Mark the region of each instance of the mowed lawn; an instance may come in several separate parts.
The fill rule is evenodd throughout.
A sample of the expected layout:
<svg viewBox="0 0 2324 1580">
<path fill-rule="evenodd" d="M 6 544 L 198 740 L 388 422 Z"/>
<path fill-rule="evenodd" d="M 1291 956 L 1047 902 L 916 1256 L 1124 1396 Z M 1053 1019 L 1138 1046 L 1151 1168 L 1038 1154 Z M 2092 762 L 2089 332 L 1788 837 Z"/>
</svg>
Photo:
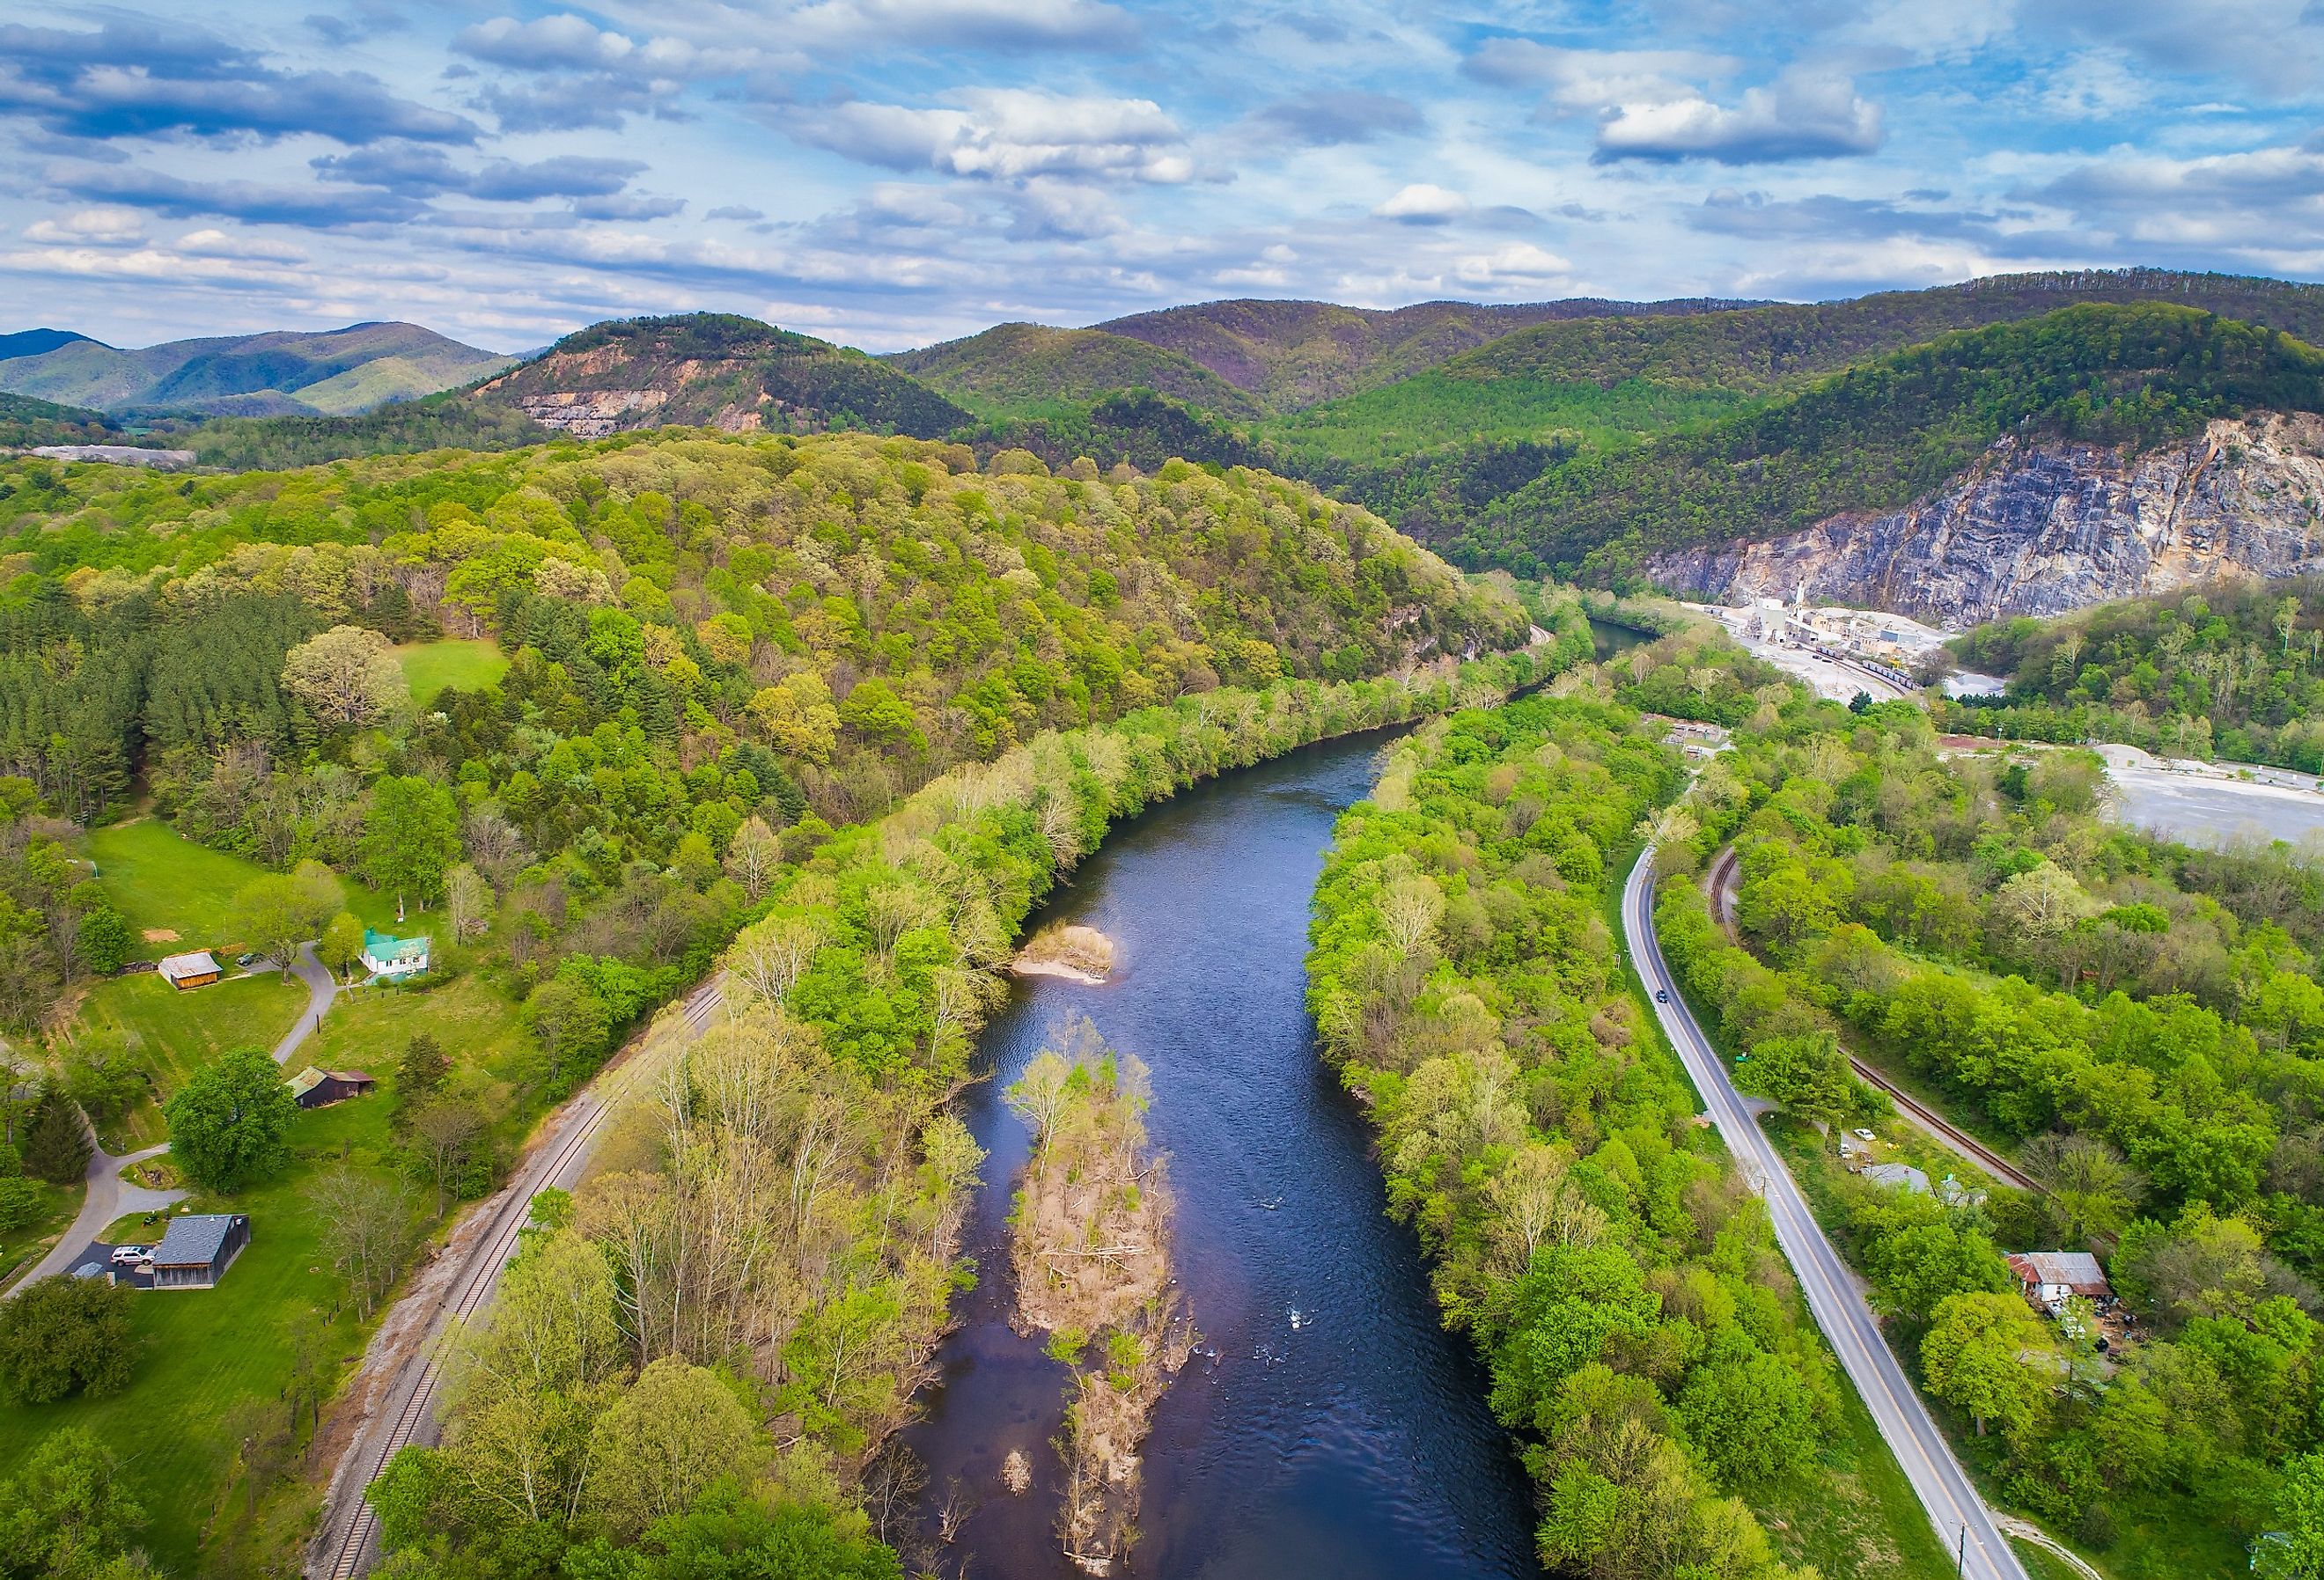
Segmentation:
<svg viewBox="0 0 2324 1580">
<path fill-rule="evenodd" d="M 228 912 L 236 892 L 266 869 L 244 858 L 184 839 L 165 821 L 149 817 L 90 830 L 87 853 L 97 864 L 98 882 L 114 906 L 129 923 L 137 956 L 151 959 L 186 949 L 224 947 L 239 942 L 229 936 Z M 145 938 L 147 931 L 174 934 L 175 938 Z"/>
<path fill-rule="evenodd" d="M 509 668 L 509 661 L 492 639 L 454 639 L 401 645 L 394 650 L 414 701 L 425 704 L 447 686 L 464 690 L 482 689 L 497 682 Z"/>
<path fill-rule="evenodd" d="M 5 1288 L 18 1267 L 37 1259 L 76 1215 L 81 1203 L 81 1187 L 77 1185 L 68 1187 L 36 1181 L 41 1201 L 32 1219 L 20 1227 L 0 1233 L 0 1288 Z"/>
<path fill-rule="evenodd" d="M 521 1028 L 517 1005 L 475 975 L 463 975 L 422 990 L 373 986 L 340 994 L 319 1032 L 302 1046 L 298 1062 L 328 1068 L 364 1070 L 381 1080 L 383 1095 L 392 1092 L 394 1074 L 412 1038 L 424 1033 L 433 1038 L 457 1071 L 469 1070 L 513 1088 L 530 1078 L 539 1061 L 530 1039 Z M 531 1119 L 530 1108 L 509 1102 L 495 1113 L 512 1140 Z"/>
<path fill-rule="evenodd" d="M 94 1400 L 78 1396 L 51 1405 L 0 1407 L 0 1465 L 20 1465 L 42 1438 L 64 1426 L 86 1427 L 120 1455 L 150 1520 L 140 1539 L 166 1574 L 193 1575 L 202 1533 L 222 1509 L 227 1523 L 242 1518 L 245 1504 L 228 1484 L 235 1456 L 235 1425 L 254 1404 L 279 1398 L 290 1361 L 290 1334 L 301 1321 L 323 1323 L 328 1357 L 342 1377 L 359 1357 L 364 1339 L 357 1315 L 324 1250 L 320 1224 L 309 1205 L 307 1184 L 321 1169 L 337 1167 L 344 1142 L 353 1168 L 388 1177 L 381 1160 L 386 1138 L 386 1103 L 377 1095 L 298 1117 L 291 1136 L 299 1159 L 281 1178 L 226 1200 L 200 1200 L 196 1208 L 243 1211 L 252 1217 L 253 1240 L 216 1289 L 142 1293 L 133 1306 L 134 1329 L 142 1346 L 130 1384 L 115 1395 Z M 415 1214 L 428 1206 L 414 1192 Z"/>
<path fill-rule="evenodd" d="M 189 948 L 240 949 L 246 941 L 232 937 L 231 909 L 237 892 L 268 870 L 254 861 L 184 838 L 166 820 L 147 817 L 93 829 L 87 837 L 87 853 L 97 864 L 100 886 L 130 925 L 136 957 L 154 959 Z M 370 927 L 391 931 L 396 929 L 394 896 L 374 891 L 346 872 L 337 873 L 346 892 L 347 909 Z M 146 939 L 148 931 L 175 934 L 175 938 Z"/>
<path fill-rule="evenodd" d="M 85 1027 L 122 1031 L 153 1083 L 156 1101 L 166 1101 L 198 1067 L 233 1048 L 255 1047 L 270 1053 L 304 1010 L 309 995 L 302 981 L 283 982 L 278 973 L 270 971 L 183 991 L 173 988 L 156 973 L 142 973 L 100 982 L 91 989 L 80 1017 Z M 124 1135 L 106 1135 L 109 1150 L 162 1140 L 160 1114 L 149 1104 L 130 1113 Z"/>
</svg>

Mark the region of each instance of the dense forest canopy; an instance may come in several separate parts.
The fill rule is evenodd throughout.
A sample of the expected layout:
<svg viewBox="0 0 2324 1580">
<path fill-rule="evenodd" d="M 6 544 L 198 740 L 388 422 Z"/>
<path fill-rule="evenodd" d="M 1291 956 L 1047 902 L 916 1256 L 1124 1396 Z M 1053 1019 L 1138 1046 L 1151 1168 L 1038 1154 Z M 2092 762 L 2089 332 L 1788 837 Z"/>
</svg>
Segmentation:
<svg viewBox="0 0 2324 1580">
<path fill-rule="evenodd" d="M 1946 726 L 1978 734 L 2073 744 L 2095 738 L 2124 742 L 2161 753 L 2275 764 L 2324 774 L 2324 579 L 2310 577 L 2275 582 L 2245 579 L 2104 605 L 2048 621 L 2021 618 L 1980 626 L 1950 645 L 1965 668 L 2007 678 L 2006 696 L 1946 707 Z"/>
</svg>

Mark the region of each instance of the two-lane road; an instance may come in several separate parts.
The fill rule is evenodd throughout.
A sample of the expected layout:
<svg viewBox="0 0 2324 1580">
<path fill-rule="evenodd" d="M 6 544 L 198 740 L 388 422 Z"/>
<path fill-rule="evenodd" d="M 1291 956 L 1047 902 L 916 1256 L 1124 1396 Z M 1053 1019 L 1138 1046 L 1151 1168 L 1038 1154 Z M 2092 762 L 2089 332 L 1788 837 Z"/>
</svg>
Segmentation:
<svg viewBox="0 0 2324 1580">
<path fill-rule="evenodd" d="M 1813 1218 L 1806 1201 L 1729 1077 L 1728 1071 L 1686 1007 L 1661 951 L 1653 924 L 1652 847 L 1640 855 L 1624 891 L 1622 915 L 1628 948 L 1642 981 L 1655 995 L 1659 1021 L 1706 1104 L 1709 1115 L 1753 1187 L 1766 1201 L 1779 1246 L 1794 1270 L 1811 1312 L 1866 1405 L 1948 1549 L 1961 1554 L 1961 1573 L 1971 1580 L 2028 1580 L 2024 1570 L 1891 1352 L 1840 1257 Z"/>
</svg>

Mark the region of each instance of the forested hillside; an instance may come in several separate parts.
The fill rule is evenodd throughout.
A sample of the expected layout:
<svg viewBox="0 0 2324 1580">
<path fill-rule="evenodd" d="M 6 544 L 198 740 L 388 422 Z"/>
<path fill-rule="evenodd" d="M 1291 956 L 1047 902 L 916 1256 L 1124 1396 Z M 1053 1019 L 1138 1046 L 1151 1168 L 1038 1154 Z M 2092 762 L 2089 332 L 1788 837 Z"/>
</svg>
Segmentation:
<svg viewBox="0 0 2324 1580">
<path fill-rule="evenodd" d="M 2282 582 L 2238 581 L 2190 589 L 2165 597 L 2123 601 L 2049 621 L 2018 619 L 1978 627 L 1951 644 L 1964 667 L 2008 678 L 2006 697 L 1950 705 L 1941 716 L 1946 726 L 1978 734 L 2075 744 L 2094 738 L 2123 742 L 2163 754 L 2272 763 L 2324 774 L 2324 581 L 2306 577 Z"/>
<path fill-rule="evenodd" d="M 2315 411 L 2324 406 L 2324 353 L 2279 332 L 2183 308 L 2150 305 L 2070 307 L 2036 319 L 1953 335 L 1824 378 L 1797 393 L 1724 420 L 1619 450 L 1582 450 L 1490 505 L 1454 541 L 1462 559 L 1522 568 L 1553 565 L 1600 577 L 1621 574 L 1651 550 L 1801 527 L 1840 513 L 1898 507 L 1957 475 L 2004 432 L 2032 431 L 2099 444 L 2147 445 L 2190 432 L 2208 418 L 2262 409 Z"/>
<path fill-rule="evenodd" d="M 1267 410 L 1293 411 L 1416 374 L 1471 348 L 1542 320 L 1714 310 L 1742 304 L 1711 300 L 1641 303 L 1572 299 L 1542 303 L 1502 304 L 1434 301 L 1388 310 L 1351 308 L 1324 302 L 1237 300 L 1172 308 L 1108 321 L 1095 328 L 1182 354 L 1254 397 Z"/>
<path fill-rule="evenodd" d="M 129 775 L 239 740 L 291 758 L 330 738 L 333 726 L 280 685 L 281 653 L 327 624 L 341 621 L 394 635 L 493 632 L 514 652 L 536 632 L 567 678 L 671 731 L 738 725 L 759 692 L 815 672 L 829 677 L 836 706 L 868 680 L 895 687 L 901 709 L 872 733 L 884 744 L 912 740 L 928 772 L 1040 730 L 1230 679 L 1371 674 L 1418 655 L 1506 647 L 1524 638 L 1516 606 L 1476 592 L 1364 514 L 1277 479 L 1167 467 L 1157 476 L 1054 475 L 1021 452 L 979 470 L 966 448 L 853 439 L 745 441 L 673 434 L 533 448 L 518 456 L 387 457 L 307 471 L 168 479 L 129 470 L 20 460 L 0 473 L 0 538 L 12 552 L 6 649 L 22 662 L 6 749 L 86 818 L 122 794 Z M 820 768 L 862 742 L 835 722 L 826 751 L 810 726 L 800 762 Z"/>
<path fill-rule="evenodd" d="M 0 394 L 0 448 L 71 444 L 126 442 L 111 419 L 97 411 L 14 394 Z"/>
<path fill-rule="evenodd" d="M 1255 416 L 1259 409 L 1248 393 L 1185 356 L 1142 341 L 1097 329 L 1061 329 L 1023 323 L 1002 325 L 969 337 L 898 355 L 889 360 L 986 420 L 1038 415 L 1064 404 L 1087 404 L 1117 392 L 1150 389 L 1230 420 Z"/>
</svg>

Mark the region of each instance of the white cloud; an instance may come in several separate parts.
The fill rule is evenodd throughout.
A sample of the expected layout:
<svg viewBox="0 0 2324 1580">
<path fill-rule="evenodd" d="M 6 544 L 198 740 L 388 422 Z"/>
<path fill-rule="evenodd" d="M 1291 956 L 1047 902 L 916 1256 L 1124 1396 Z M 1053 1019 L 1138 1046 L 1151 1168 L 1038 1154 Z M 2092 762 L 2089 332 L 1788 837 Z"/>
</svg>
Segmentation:
<svg viewBox="0 0 2324 1580">
<path fill-rule="evenodd" d="M 1465 286 L 1485 292 L 1533 290 L 1571 278 L 1573 265 L 1566 259 L 1530 243 L 1512 243 L 1488 254 L 1462 257 L 1452 273 Z"/>
<path fill-rule="evenodd" d="M 2024 196 L 2067 210 L 2085 225 L 2103 225 L 2133 240 L 2157 245 L 2253 250 L 2324 244 L 2324 148 L 2278 147 L 2190 159 L 2124 158 L 2069 171 Z"/>
<path fill-rule="evenodd" d="M 1599 161 L 1641 159 L 1671 161 L 1702 158 L 1726 163 L 1762 162 L 1868 153 L 1879 147 L 1884 135 L 1881 108 L 1856 95 L 1849 79 L 1793 72 L 1770 87 L 1748 89 L 1737 106 L 1728 108 L 1700 96 L 1648 103 L 1622 104 L 1601 122 L 1597 139 Z"/>
<path fill-rule="evenodd" d="M 1469 212 L 1471 206 L 1466 196 L 1432 183 L 1423 182 L 1406 185 L 1371 211 L 1374 217 L 1415 225 L 1444 224 Z"/>
<path fill-rule="evenodd" d="M 1120 7 L 1096 0 L 822 0 L 793 13 L 786 21 L 785 34 L 806 46 L 897 46 L 915 48 L 935 45 L 985 49 L 1032 46 L 1111 49 L 1133 43 L 1139 33 L 1136 20 Z"/>
<path fill-rule="evenodd" d="M 707 51 L 678 38 L 657 37 L 641 42 L 615 31 L 602 30 L 579 16 L 563 14 L 521 23 L 505 15 L 462 30 L 453 40 L 453 48 L 481 60 L 521 69 L 606 71 L 631 76 L 668 79 L 735 73 L 747 69 L 756 58 L 753 51 Z"/>
<path fill-rule="evenodd" d="M 41 245 L 117 247 L 141 245 L 144 241 L 143 217 L 125 208 L 106 207 L 80 210 L 59 218 L 45 218 L 36 221 L 24 231 L 26 238 Z"/>
<path fill-rule="evenodd" d="M 1463 64 L 1470 76 L 1508 86 L 1540 86 L 1547 90 L 1547 106 L 1564 111 L 1596 110 L 1619 104 L 1655 104 L 1693 97 L 1691 80 L 1723 79 L 1738 68 L 1732 57 L 1686 51 L 1597 51 L 1549 46 L 1525 40 L 1490 40 Z"/>
<path fill-rule="evenodd" d="M 1049 175 L 1174 185 L 1190 180 L 1195 171 L 1179 127 L 1152 100 L 1055 94 L 1039 88 L 971 89 L 955 96 L 962 106 L 922 108 L 856 101 L 828 106 L 787 108 L 779 115 L 780 125 L 801 140 L 866 162 L 903 170 L 924 168 L 960 177 L 1019 181 Z"/>
<path fill-rule="evenodd" d="M 2113 118 L 2148 104 L 2153 95 L 2149 80 L 2133 70 L 2120 55 L 2108 51 L 2089 51 L 2069 58 L 2051 72 L 2041 94 L 2041 106 L 2048 114 L 2078 119 Z"/>
<path fill-rule="evenodd" d="M 183 235 L 175 245 L 178 251 L 191 255 L 217 258 L 272 261 L 290 264 L 308 262 L 309 256 L 303 249 L 288 244 L 256 237 L 230 236 L 217 228 L 205 228 Z"/>
</svg>

